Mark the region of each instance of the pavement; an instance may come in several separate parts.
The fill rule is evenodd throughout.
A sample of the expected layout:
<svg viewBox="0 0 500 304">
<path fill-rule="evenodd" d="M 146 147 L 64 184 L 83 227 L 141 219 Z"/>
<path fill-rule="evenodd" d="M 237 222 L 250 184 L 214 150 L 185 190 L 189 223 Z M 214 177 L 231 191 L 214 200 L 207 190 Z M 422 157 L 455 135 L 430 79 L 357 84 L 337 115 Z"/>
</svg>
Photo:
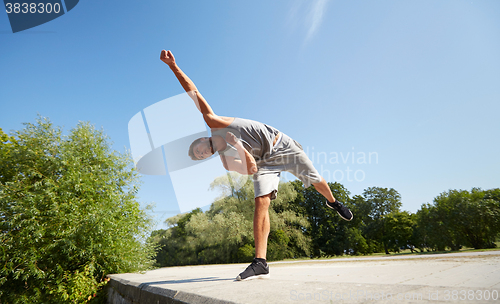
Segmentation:
<svg viewBox="0 0 500 304">
<path fill-rule="evenodd" d="M 269 263 L 271 278 L 237 282 L 234 278 L 249 265 L 246 264 L 205 265 L 161 268 L 141 274 L 124 274 L 110 275 L 112 286 L 120 286 L 124 290 L 132 286 L 136 295 L 128 296 L 138 298 L 140 292 L 162 294 L 162 297 L 168 297 L 170 301 L 148 300 L 144 296 L 129 303 L 305 303 L 480 303 L 500 303 L 500 251 L 487 251 L 440 254 L 385 256 L 376 257 L 338 258 L 327 260 L 307 260 L 276 262 Z"/>
</svg>

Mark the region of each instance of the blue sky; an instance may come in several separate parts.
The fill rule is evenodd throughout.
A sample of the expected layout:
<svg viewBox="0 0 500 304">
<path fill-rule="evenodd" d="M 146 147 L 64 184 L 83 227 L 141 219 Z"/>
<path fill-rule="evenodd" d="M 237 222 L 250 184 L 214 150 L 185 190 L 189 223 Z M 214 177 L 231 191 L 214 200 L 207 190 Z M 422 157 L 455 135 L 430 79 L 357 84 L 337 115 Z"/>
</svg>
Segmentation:
<svg viewBox="0 0 500 304">
<path fill-rule="evenodd" d="M 371 186 L 394 188 L 402 195 L 403 209 L 414 212 L 447 189 L 493 188 L 500 186 L 500 121 L 500 1 L 445 1 L 326 1 L 322 0 L 300 1 L 96 1 L 82 0 L 72 11 L 50 22 L 12 35 L 6 12 L 0 15 L 0 127 L 5 131 L 21 129 L 23 122 L 33 122 L 39 112 L 67 130 L 81 121 L 88 121 L 104 129 L 114 142 L 113 147 L 122 152 L 130 148 L 127 125 L 132 116 L 152 104 L 184 92 L 175 77 L 159 59 L 161 49 L 171 49 L 180 67 L 190 76 L 217 114 L 258 120 L 276 127 L 301 143 L 327 181 L 339 181 L 354 195 Z M 144 176 L 140 199 L 143 204 L 154 202 L 159 222 L 179 211 L 169 176 Z"/>
</svg>

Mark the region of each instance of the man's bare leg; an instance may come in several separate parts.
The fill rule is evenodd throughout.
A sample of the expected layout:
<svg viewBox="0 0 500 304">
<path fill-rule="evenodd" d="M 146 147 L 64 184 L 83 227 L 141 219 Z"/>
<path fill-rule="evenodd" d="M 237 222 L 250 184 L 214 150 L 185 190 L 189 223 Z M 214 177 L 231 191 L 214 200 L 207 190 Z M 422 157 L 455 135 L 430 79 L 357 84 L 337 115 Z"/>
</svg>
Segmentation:
<svg viewBox="0 0 500 304">
<path fill-rule="evenodd" d="M 269 213 L 268 209 L 270 204 L 271 199 L 271 194 L 266 195 L 255 198 L 255 208 L 253 224 L 254 231 L 255 247 L 255 252 L 256 258 L 266 259 L 268 237 L 270 232 L 270 224 Z"/>
<path fill-rule="evenodd" d="M 335 199 L 332 193 L 330 188 L 327 183 L 323 177 L 321 177 L 321 182 L 312 184 L 318 192 L 324 196 L 329 202 L 335 202 Z"/>
<path fill-rule="evenodd" d="M 254 227 L 255 251 L 255 258 L 250 266 L 247 267 L 246 270 L 239 274 L 236 279 L 237 281 L 259 278 L 269 278 L 269 267 L 266 262 L 267 244 L 270 228 L 269 209 L 271 198 L 271 194 L 266 195 L 255 198 Z"/>
</svg>

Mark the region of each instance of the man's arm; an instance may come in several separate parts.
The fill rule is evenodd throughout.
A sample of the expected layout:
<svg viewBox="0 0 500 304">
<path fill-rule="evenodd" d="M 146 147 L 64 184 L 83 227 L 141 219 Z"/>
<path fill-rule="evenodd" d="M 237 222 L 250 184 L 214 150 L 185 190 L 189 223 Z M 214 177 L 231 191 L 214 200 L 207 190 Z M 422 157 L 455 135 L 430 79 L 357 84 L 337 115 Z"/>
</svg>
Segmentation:
<svg viewBox="0 0 500 304">
<path fill-rule="evenodd" d="M 233 157 L 221 155 L 221 159 L 223 163 L 225 169 L 229 171 L 233 171 L 237 172 L 241 174 L 248 175 L 254 174 L 258 171 L 255 159 L 243 146 L 241 142 L 237 139 L 235 135 L 230 132 L 227 132 L 226 137 L 226 141 L 232 145 L 237 149 L 238 155 L 241 159 L 237 159 Z"/>
<path fill-rule="evenodd" d="M 174 57 L 171 51 L 162 50 L 160 57 L 161 60 L 168 65 L 184 89 L 193 100 L 199 110 L 202 114 L 205 121 L 210 128 L 223 128 L 228 126 L 227 119 L 216 115 L 208 103 L 201 94 L 198 90 L 193 82 L 177 65 Z"/>
<path fill-rule="evenodd" d="M 220 157 L 223 163 L 224 168 L 229 171 L 232 171 L 237 172 L 244 175 L 251 175 L 257 172 L 257 168 L 256 165 L 253 166 L 249 168 L 240 160 L 230 156 L 220 155 Z M 249 157 L 253 158 L 250 154 Z"/>
</svg>

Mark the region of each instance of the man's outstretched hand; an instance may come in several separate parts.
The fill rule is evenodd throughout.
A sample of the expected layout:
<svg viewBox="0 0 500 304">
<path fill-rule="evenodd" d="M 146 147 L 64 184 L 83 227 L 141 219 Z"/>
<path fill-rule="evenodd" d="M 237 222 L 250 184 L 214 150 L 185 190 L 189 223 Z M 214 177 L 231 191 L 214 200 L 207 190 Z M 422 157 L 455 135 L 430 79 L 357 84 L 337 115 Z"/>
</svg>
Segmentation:
<svg viewBox="0 0 500 304">
<path fill-rule="evenodd" d="M 160 58 L 162 61 L 170 66 L 175 64 L 175 59 L 171 51 L 162 50 L 160 56 Z"/>
</svg>

